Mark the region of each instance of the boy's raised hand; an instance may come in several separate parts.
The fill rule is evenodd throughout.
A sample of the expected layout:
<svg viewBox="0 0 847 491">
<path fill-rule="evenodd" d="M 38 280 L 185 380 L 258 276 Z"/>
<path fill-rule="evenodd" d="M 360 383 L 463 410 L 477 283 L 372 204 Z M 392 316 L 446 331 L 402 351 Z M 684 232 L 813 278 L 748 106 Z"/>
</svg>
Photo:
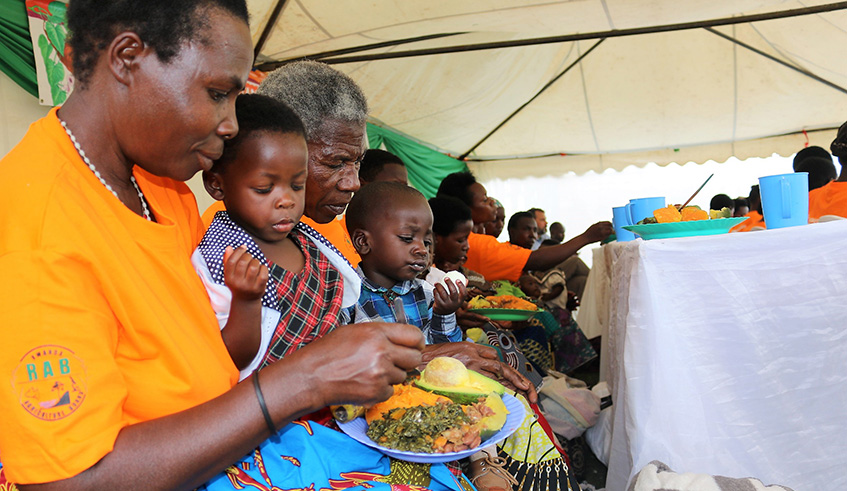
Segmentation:
<svg viewBox="0 0 847 491">
<path fill-rule="evenodd" d="M 460 282 L 456 284 L 450 278 L 445 278 L 444 283 L 439 283 L 434 286 L 434 300 L 433 313 L 441 315 L 448 315 L 456 312 L 461 306 L 464 301 L 466 293 L 466 288 L 464 284 Z"/>
<path fill-rule="evenodd" d="M 268 268 L 250 254 L 245 246 L 241 246 L 235 249 L 227 245 L 224 254 L 224 283 L 231 291 L 234 299 L 241 300 L 256 300 L 261 298 L 265 291 L 269 276 Z"/>
</svg>

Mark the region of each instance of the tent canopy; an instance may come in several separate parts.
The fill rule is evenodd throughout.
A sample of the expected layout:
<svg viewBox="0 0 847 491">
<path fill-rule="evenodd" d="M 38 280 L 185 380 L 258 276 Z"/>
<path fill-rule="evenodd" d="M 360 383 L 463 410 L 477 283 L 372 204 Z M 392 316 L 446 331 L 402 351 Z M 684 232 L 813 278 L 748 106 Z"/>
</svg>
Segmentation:
<svg viewBox="0 0 847 491">
<path fill-rule="evenodd" d="M 793 153 L 808 143 L 828 147 L 836 129 L 847 117 L 847 61 L 841 52 L 847 41 L 847 3 L 787 0 L 741 0 L 709 2 L 681 2 L 670 0 L 573 0 L 567 1 L 483 0 L 411 2 L 400 0 L 373 0 L 366 2 L 332 2 L 313 0 L 248 0 L 258 67 L 265 69 L 306 57 L 322 60 L 347 73 L 362 86 L 369 100 L 373 122 L 449 155 L 466 158 L 472 169 L 488 178 L 598 171 L 634 164 L 719 160 Z"/>
</svg>

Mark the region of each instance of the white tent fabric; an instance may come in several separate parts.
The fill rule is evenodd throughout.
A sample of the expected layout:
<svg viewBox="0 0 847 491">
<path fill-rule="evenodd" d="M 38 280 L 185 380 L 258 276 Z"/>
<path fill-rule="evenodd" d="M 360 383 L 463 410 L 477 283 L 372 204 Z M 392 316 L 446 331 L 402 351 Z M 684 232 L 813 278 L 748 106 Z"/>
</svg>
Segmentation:
<svg viewBox="0 0 847 491">
<path fill-rule="evenodd" d="M 357 81 L 367 94 L 374 120 L 456 157 L 476 148 L 467 158 L 485 161 L 470 167 L 490 178 L 595 171 L 635 164 L 718 160 L 794 153 L 808 142 L 828 148 L 836 129 L 845 119 L 847 61 L 839 52 L 847 42 L 847 11 L 837 11 L 716 27 L 716 31 L 830 83 L 813 79 L 702 28 L 607 38 L 494 134 L 477 146 L 485 136 L 597 43 L 597 39 L 518 47 L 334 64 Z M 261 49 L 257 64 L 288 60 L 330 51 L 396 40 L 447 33 L 461 34 L 361 51 L 357 55 L 651 27 L 776 12 L 826 5 L 823 1 L 757 0 L 686 2 L 667 0 L 587 0 L 555 1 L 483 0 L 411 2 L 399 0 L 374 0 L 367 2 L 330 2 L 318 0 L 287 0 Z M 276 0 L 251 0 L 252 27 L 257 44 L 272 15 Z"/>
</svg>

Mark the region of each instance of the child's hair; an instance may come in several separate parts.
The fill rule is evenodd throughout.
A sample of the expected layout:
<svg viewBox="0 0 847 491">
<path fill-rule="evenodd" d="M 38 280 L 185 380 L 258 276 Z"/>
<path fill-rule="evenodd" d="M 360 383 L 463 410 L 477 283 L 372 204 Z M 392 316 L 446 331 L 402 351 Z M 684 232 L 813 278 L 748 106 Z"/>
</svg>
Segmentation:
<svg viewBox="0 0 847 491">
<path fill-rule="evenodd" d="M 293 110 L 285 104 L 271 97 L 255 94 L 240 94 L 236 100 L 236 114 L 239 130 L 235 137 L 225 142 L 224 153 L 214 164 L 212 172 L 219 172 L 227 165 L 236 159 L 241 142 L 251 137 L 252 134 L 259 132 L 293 133 L 305 138 L 305 130 L 302 122 Z"/>
<path fill-rule="evenodd" d="M 710 204 L 710 209 L 715 210 L 720 210 L 725 207 L 730 208 L 734 208 L 734 200 L 725 194 L 717 194 L 711 199 Z"/>
<path fill-rule="evenodd" d="M 809 146 L 798 151 L 793 160 L 792 167 L 795 172 L 800 172 L 799 168 L 802 162 L 809 158 L 822 158 L 831 160 L 832 156 L 827 150 L 819 146 Z"/>
<path fill-rule="evenodd" d="M 451 196 L 459 199 L 469 206 L 473 205 L 473 195 L 469 189 L 477 181 L 474 175 L 469 171 L 464 171 L 450 174 L 443 179 L 440 184 L 437 193 L 437 197 L 447 196 Z"/>
<path fill-rule="evenodd" d="M 433 217 L 433 233 L 443 237 L 453 233 L 459 223 L 472 220 L 472 213 L 470 208 L 460 200 L 450 196 L 442 196 L 429 199 L 429 205 L 432 211 Z"/>
<path fill-rule="evenodd" d="M 384 150 L 378 149 L 368 149 L 365 153 L 362 159 L 359 172 L 359 177 L 369 183 L 374 181 L 376 177 L 383 169 L 386 164 L 396 164 L 405 167 L 405 163 L 400 158 L 393 154 Z"/>
<path fill-rule="evenodd" d="M 524 211 L 520 212 L 517 212 L 511 216 L 508 222 L 507 230 L 510 230 L 517 226 L 520 219 L 525 218 L 530 218 L 534 220 L 536 219 L 533 213 L 529 211 Z"/>
<path fill-rule="evenodd" d="M 808 172 L 809 187 L 809 191 L 822 187 L 837 177 L 836 170 L 831 158 L 808 157 L 801 161 L 796 168 L 796 172 Z"/>
<path fill-rule="evenodd" d="M 346 222 L 348 231 L 352 237 L 354 231 L 359 229 L 368 230 L 375 211 L 387 209 L 396 209 L 400 198 L 412 196 L 420 198 L 425 203 L 425 198 L 420 192 L 409 186 L 395 182 L 385 182 L 381 181 L 368 184 L 355 193 L 348 206 L 346 214 Z"/>
</svg>

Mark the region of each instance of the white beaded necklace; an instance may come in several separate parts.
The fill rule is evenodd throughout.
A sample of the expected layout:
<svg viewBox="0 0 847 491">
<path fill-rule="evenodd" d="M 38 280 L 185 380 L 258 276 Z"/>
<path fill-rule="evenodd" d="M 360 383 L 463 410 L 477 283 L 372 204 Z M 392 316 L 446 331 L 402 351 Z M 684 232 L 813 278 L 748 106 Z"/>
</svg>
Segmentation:
<svg viewBox="0 0 847 491">
<path fill-rule="evenodd" d="M 84 151 L 64 120 L 60 120 L 61 124 L 69 137 L 81 158 L 103 185 L 121 202 L 120 198 L 116 192 L 105 180 L 86 155 Z M 142 206 L 143 215 L 149 222 L 153 220 L 145 198 L 133 175 L 130 175 L 130 180 L 138 195 Z"/>
</svg>

